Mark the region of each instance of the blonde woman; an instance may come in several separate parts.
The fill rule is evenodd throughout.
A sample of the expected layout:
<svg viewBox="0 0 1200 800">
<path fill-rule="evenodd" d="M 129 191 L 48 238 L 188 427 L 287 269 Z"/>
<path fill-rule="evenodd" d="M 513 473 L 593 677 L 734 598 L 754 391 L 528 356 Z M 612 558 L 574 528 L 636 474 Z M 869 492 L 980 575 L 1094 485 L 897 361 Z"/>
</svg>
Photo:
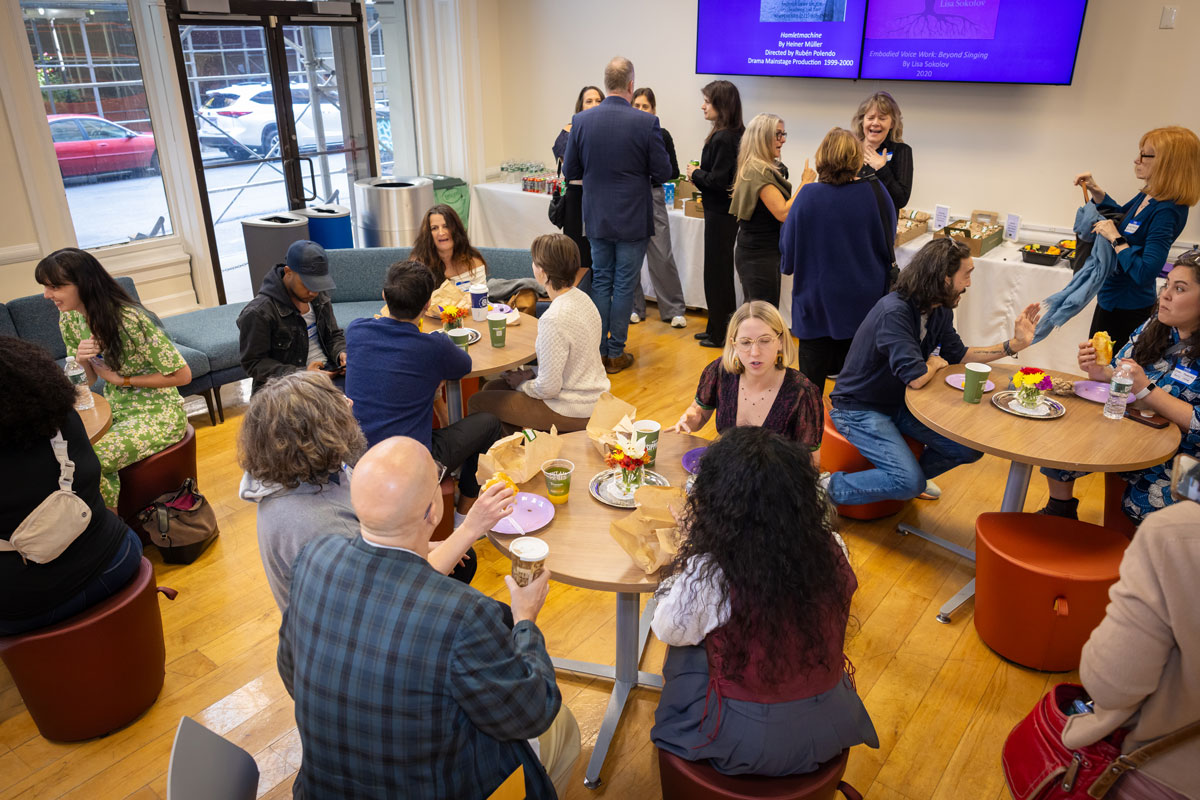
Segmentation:
<svg viewBox="0 0 1200 800">
<path fill-rule="evenodd" d="M 780 160 L 787 133 L 782 119 L 772 114 L 758 114 L 747 126 L 740 143 L 737 169 L 729 212 L 737 218 L 739 227 L 735 251 L 735 265 L 746 301 L 762 300 L 778 307 L 780 292 L 780 271 L 779 232 L 794 199 L 786 165 Z M 816 173 L 810 169 L 806 159 L 801 186 L 816 180 Z"/>
<path fill-rule="evenodd" d="M 881 91 L 873 94 L 862 102 L 852 120 L 851 130 L 863 145 L 863 158 L 858 177 L 876 176 L 891 198 L 897 210 L 906 206 L 911 195 L 913 176 L 913 160 L 911 147 L 903 141 L 903 119 L 898 103 L 888 92 Z"/>
<path fill-rule="evenodd" d="M 875 303 L 887 293 L 891 258 L 891 241 L 895 234 L 896 212 L 888 195 L 876 181 L 856 179 L 864 157 L 861 143 L 850 131 L 835 127 L 825 136 L 814 158 L 818 180 L 797 195 L 780 234 L 781 273 L 795 276 L 792 291 L 792 332 L 798 339 L 798 368 L 822 393 L 827 376 L 839 373 L 857 328 Z"/>
<path fill-rule="evenodd" d="M 806 446 L 816 458 L 823 432 L 823 411 L 821 394 L 809 380 L 790 365 L 796 359 L 796 347 L 777 308 L 764 301 L 752 301 L 741 306 L 731 317 L 722 356 L 709 364 L 702 373 L 694 401 L 670 430 L 676 432 L 691 433 L 700 430 L 715 413 L 718 434 L 736 426 L 761 426 Z"/>
</svg>

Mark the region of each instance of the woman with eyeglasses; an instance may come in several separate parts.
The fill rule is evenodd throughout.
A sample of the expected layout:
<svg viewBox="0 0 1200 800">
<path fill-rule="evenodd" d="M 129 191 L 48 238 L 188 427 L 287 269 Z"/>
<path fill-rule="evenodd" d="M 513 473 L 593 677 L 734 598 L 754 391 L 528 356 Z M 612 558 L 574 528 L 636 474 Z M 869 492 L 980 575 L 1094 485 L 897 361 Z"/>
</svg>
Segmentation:
<svg viewBox="0 0 1200 800">
<path fill-rule="evenodd" d="M 903 141 L 903 118 L 897 102 L 888 92 L 880 91 L 871 95 L 861 103 L 852 120 L 851 131 L 863 145 L 863 162 L 858 174 L 861 179 L 874 174 L 892 199 L 894 208 L 898 210 L 905 207 L 911 195 L 913 176 L 913 160 L 911 147 Z"/>
<path fill-rule="evenodd" d="M 1186 225 L 1189 208 L 1200 201 L 1200 139 L 1189 129 L 1178 125 L 1149 130 L 1140 140 L 1138 157 L 1134 159 L 1134 176 L 1144 184 L 1133 198 L 1122 206 L 1097 184 L 1091 172 L 1080 173 L 1073 183 L 1086 187 L 1097 207 L 1119 215 L 1119 222 L 1107 219 L 1097 222 L 1092 231 L 1108 240 L 1115 249 L 1118 265 L 1100 288 L 1089 335 L 1104 330 L 1108 332 L 1117 351 L 1128 341 L 1131 332 L 1154 311 L 1157 279 L 1171 247 Z"/>
<path fill-rule="evenodd" d="M 670 430 L 685 433 L 698 432 L 715 413 L 718 434 L 738 426 L 761 426 L 809 448 L 815 464 L 823 432 L 823 411 L 821 395 L 814 385 L 790 365 L 796 357 L 795 345 L 778 310 L 765 301 L 752 301 L 741 306 L 731 317 L 722 357 L 711 362 L 702 373 L 694 401 Z"/>
<path fill-rule="evenodd" d="M 1146 410 L 1166 418 L 1179 429 L 1181 436 L 1179 452 L 1200 458 L 1200 250 L 1191 250 L 1177 259 L 1159 296 L 1153 315 L 1133 332 L 1132 339 L 1115 355 L 1111 364 L 1097 363 L 1096 352 L 1090 341 L 1079 344 L 1078 364 L 1091 380 L 1110 382 L 1114 367 L 1124 363 L 1131 368 L 1133 382 L 1131 403 L 1135 411 Z M 1148 513 L 1176 502 L 1171 492 L 1171 463 L 1167 462 L 1154 467 L 1120 474 L 1128 484 L 1123 497 L 1123 511 L 1134 523 L 1140 523 Z M 1050 499 L 1040 513 L 1077 519 L 1078 500 L 1073 496 L 1074 481 L 1086 473 L 1044 468 L 1042 472 L 1048 478 Z"/>
<path fill-rule="evenodd" d="M 758 114 L 748 125 L 742 137 L 739 150 L 737 174 L 732 194 L 730 212 L 738 221 L 738 232 L 734 255 L 735 265 L 746 301 L 762 300 L 779 307 L 781 278 L 780 272 L 779 231 L 794 200 L 787 167 L 780 160 L 787 133 L 782 119 L 772 114 Z M 817 174 L 809 168 L 806 160 L 800 187 L 815 180 Z"/>
</svg>

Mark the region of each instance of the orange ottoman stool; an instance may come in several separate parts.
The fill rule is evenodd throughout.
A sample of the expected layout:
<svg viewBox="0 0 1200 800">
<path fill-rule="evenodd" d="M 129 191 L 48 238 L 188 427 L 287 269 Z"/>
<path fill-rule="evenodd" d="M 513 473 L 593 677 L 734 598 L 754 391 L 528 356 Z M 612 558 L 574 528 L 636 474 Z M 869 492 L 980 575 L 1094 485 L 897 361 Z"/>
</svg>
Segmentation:
<svg viewBox="0 0 1200 800">
<path fill-rule="evenodd" d="M 824 472 L 842 472 L 851 473 L 874 469 L 873 465 L 838 431 L 828 415 L 827 407 L 824 419 L 824 429 L 820 451 L 820 470 Z M 872 520 L 895 514 L 902 510 L 906 501 L 898 500 L 886 500 L 862 505 L 838 505 L 837 510 L 840 515 L 848 518 L 860 520 Z M 904 437 L 915 457 L 919 458 L 924 448 L 922 444 L 908 437 Z"/>
<path fill-rule="evenodd" d="M 774 777 L 747 775 L 726 775 L 717 771 L 705 761 L 688 761 L 659 749 L 660 778 L 663 800 L 704 800 L 717 799 L 742 800 L 832 800 L 840 790 L 846 800 L 862 800 L 862 795 L 841 779 L 846 769 L 849 751 L 844 751 L 837 757 L 823 764 L 814 772 L 796 776 Z"/>
<path fill-rule="evenodd" d="M 124 468 L 119 471 L 120 489 L 116 513 L 138 534 L 144 546 L 150 542 L 149 537 L 136 517 L 139 512 L 154 502 L 160 495 L 179 489 L 187 478 L 197 479 L 197 464 L 195 434 L 194 428 L 188 423 L 182 440 L 157 453 L 151 455 Z"/>
<path fill-rule="evenodd" d="M 52 626 L 0 639 L 0 657 L 8 668 L 28 710 L 42 736 L 55 741 L 76 741 L 104 735 L 129 723 L 153 705 L 163 685 L 165 670 L 165 650 L 161 616 L 157 598 L 158 590 L 173 599 L 175 591 L 155 588 L 153 565 L 144 557 L 133 580 L 121 591 L 76 616 Z"/>
<path fill-rule="evenodd" d="M 1137 527 L 1125 514 L 1123 510 L 1123 496 L 1128 484 L 1116 473 L 1105 473 L 1105 495 L 1103 515 L 1103 527 L 1115 531 L 1131 539 L 1137 531 Z"/>
<path fill-rule="evenodd" d="M 983 513 L 976 522 L 976 590 L 974 624 L 981 639 L 999 655 L 1026 667 L 1051 672 L 1075 670 L 1080 662 L 1082 646 L 1105 615 L 1109 589 L 1119 578 L 1119 566 L 1129 541 L 1121 534 L 1092 524 L 1051 516 L 1023 513 Z"/>
</svg>

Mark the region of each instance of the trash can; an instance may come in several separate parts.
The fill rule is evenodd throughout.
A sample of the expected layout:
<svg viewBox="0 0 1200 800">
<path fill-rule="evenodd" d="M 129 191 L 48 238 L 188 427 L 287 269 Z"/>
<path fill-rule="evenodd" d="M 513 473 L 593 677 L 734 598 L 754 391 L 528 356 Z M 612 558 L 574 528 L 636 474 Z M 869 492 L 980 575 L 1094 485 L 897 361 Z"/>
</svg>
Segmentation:
<svg viewBox="0 0 1200 800">
<path fill-rule="evenodd" d="M 433 181 L 424 177 L 380 177 L 357 180 L 354 185 L 357 217 L 355 224 L 358 243 L 364 247 L 410 247 L 414 242 L 425 212 L 435 203 Z"/>
<path fill-rule="evenodd" d="M 463 179 L 437 174 L 423 176 L 433 181 L 434 188 L 435 202 L 449 205 L 454 209 L 461 219 L 465 228 L 470 227 L 468 222 L 470 202 L 469 186 Z"/>
<path fill-rule="evenodd" d="M 353 233 L 349 207 L 332 204 L 312 206 L 290 212 L 308 218 L 308 238 L 327 249 L 345 249 L 353 247 Z"/>
<path fill-rule="evenodd" d="M 252 291 L 257 292 L 266 274 L 276 265 L 285 261 L 288 248 L 293 242 L 309 238 L 309 224 L 307 218 L 291 212 L 279 212 L 241 221 L 242 226 Z"/>
</svg>

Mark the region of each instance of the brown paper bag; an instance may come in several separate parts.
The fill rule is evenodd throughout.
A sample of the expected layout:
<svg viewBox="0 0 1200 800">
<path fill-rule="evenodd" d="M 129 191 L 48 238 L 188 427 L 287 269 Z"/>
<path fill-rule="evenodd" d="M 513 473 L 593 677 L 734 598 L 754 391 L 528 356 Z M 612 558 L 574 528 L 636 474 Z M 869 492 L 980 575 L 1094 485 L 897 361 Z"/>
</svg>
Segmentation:
<svg viewBox="0 0 1200 800">
<path fill-rule="evenodd" d="M 610 447 L 616 445 L 616 431 L 628 436 L 633 434 L 633 422 L 636 418 L 636 407 L 616 397 L 609 392 L 603 392 L 599 398 L 586 428 L 589 438 L 597 448 L 601 455 L 606 455 Z"/>
<path fill-rule="evenodd" d="M 538 432 L 532 441 L 528 440 L 523 432 L 514 433 L 495 442 L 486 453 L 479 457 L 476 477 L 481 486 L 498 471 L 504 471 L 516 484 L 522 484 L 539 474 L 545 461 L 557 458 L 561 451 L 561 443 L 554 425 L 549 432 Z"/>
<path fill-rule="evenodd" d="M 432 294 L 427 315 L 434 318 L 440 318 L 440 306 L 453 305 L 470 310 L 471 306 L 470 295 L 458 289 L 452 281 L 446 280 Z"/>
<path fill-rule="evenodd" d="M 670 507 L 682 508 L 686 496 L 682 488 L 670 487 L 643 486 L 637 490 L 634 497 L 639 506 L 627 516 L 612 523 L 609 532 L 617 542 L 630 556 L 636 565 L 650 575 L 675 558 L 679 548 L 680 534 Z"/>
</svg>

